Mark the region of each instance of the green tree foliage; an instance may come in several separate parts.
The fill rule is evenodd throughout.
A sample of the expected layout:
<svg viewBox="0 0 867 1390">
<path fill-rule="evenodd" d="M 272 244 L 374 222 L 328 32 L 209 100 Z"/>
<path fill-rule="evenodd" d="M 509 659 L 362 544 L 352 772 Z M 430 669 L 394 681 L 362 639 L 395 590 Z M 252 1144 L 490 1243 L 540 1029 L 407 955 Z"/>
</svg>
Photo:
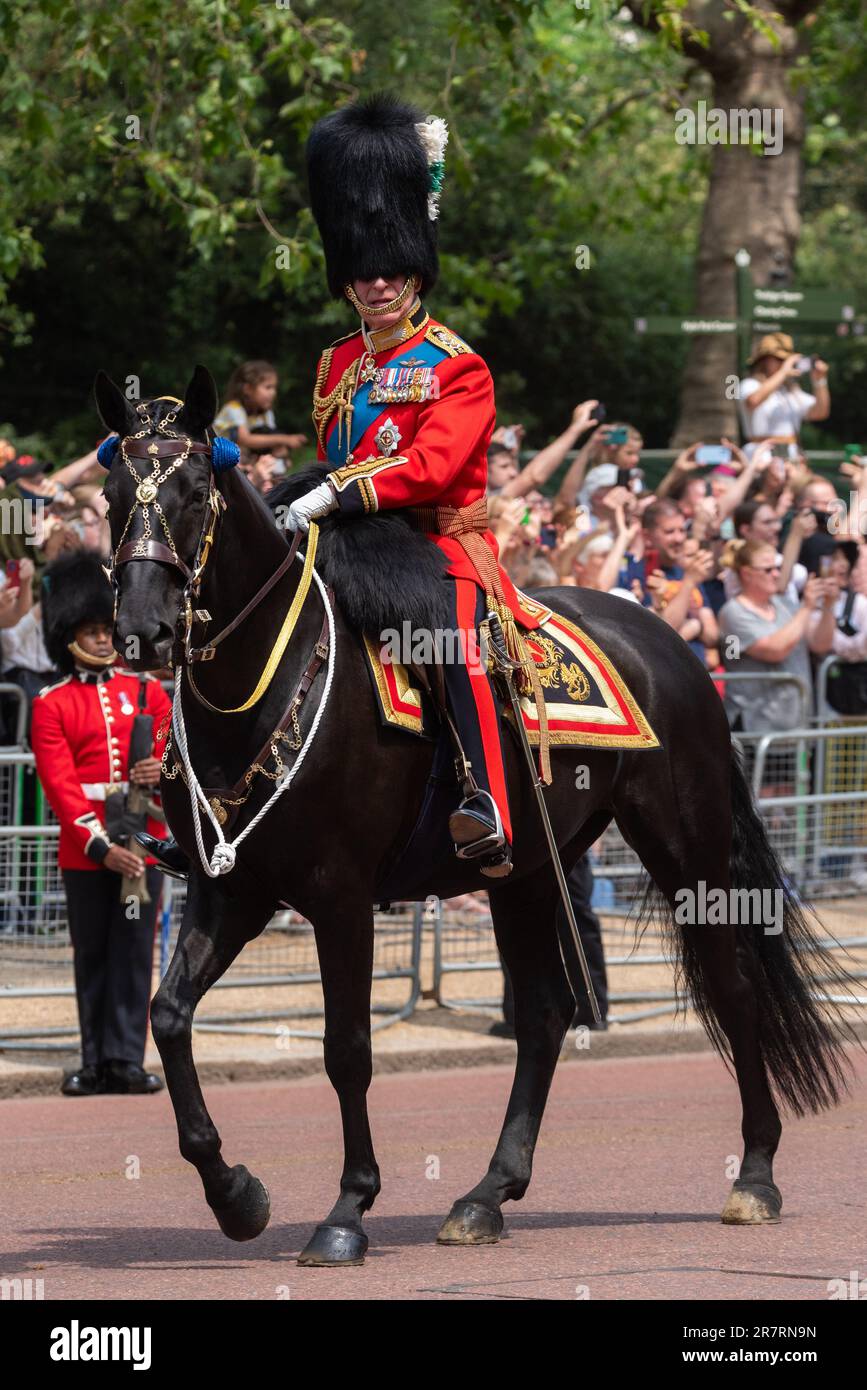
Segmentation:
<svg viewBox="0 0 867 1390">
<path fill-rule="evenodd" d="M 381 0 L 288 1 L 212 0 L 113 0 L 0 0 L 0 348 L 6 384 L 0 412 L 25 432 L 42 429 L 59 452 L 89 444 L 97 430 L 88 390 L 97 365 L 123 379 L 137 373 L 145 393 L 182 389 L 194 361 L 206 361 L 221 384 L 240 357 L 271 356 L 281 371 L 280 421 L 288 428 L 305 428 L 316 351 L 353 325 L 350 310 L 327 299 L 320 244 L 307 207 L 302 145 L 315 118 L 360 93 L 387 86 L 448 119 L 450 128 L 441 229 L 442 277 L 429 306 L 485 353 L 494 368 L 502 415 L 525 419 L 538 440 L 563 426 L 575 401 L 593 393 L 662 444 L 676 412 L 680 343 L 635 337 L 632 320 L 641 312 L 676 313 L 690 308 L 692 256 L 705 192 L 703 156 L 674 142 L 672 121 L 690 83 L 691 63 L 681 50 L 680 4 L 663 4 L 664 34 L 643 33 L 624 11 L 562 0 L 434 0 L 408 11 Z M 834 136 L 833 53 L 839 33 L 823 14 L 821 69 L 828 108 L 818 118 L 825 142 L 815 164 L 846 176 L 845 142 Z M 862 124 L 855 96 L 835 110 L 846 133 Z M 839 27 L 858 0 L 826 6 Z"/>
</svg>

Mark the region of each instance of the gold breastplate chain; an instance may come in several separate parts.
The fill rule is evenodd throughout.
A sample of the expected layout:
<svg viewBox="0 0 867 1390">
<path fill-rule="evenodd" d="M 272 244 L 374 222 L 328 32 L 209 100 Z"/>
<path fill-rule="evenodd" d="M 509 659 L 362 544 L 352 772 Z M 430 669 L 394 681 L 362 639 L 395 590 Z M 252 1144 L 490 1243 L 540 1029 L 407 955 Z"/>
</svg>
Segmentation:
<svg viewBox="0 0 867 1390">
<path fill-rule="evenodd" d="M 342 441 L 344 425 L 346 429 L 347 449 L 351 436 L 351 425 L 353 410 L 353 398 L 357 385 L 359 371 L 366 354 L 355 360 L 346 368 L 337 384 L 326 394 L 322 395 L 322 388 L 328 377 L 334 349 L 329 348 L 323 353 L 314 388 L 312 417 L 320 445 L 325 450 L 325 431 L 332 414 L 337 410 L 337 445 L 339 450 Z M 347 454 L 346 462 L 351 463 L 351 456 Z"/>
</svg>

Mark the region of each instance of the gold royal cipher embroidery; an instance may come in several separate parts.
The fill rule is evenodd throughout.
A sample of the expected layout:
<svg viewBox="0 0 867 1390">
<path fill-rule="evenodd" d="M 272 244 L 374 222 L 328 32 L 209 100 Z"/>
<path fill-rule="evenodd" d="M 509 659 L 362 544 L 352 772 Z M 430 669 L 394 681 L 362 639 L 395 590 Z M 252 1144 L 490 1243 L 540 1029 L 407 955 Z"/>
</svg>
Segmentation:
<svg viewBox="0 0 867 1390">
<path fill-rule="evenodd" d="M 570 700 L 577 702 L 582 702 L 587 700 L 590 694 L 590 685 L 588 677 L 577 663 L 571 663 L 567 666 L 563 661 L 560 667 L 560 679 L 566 687 Z"/>
</svg>

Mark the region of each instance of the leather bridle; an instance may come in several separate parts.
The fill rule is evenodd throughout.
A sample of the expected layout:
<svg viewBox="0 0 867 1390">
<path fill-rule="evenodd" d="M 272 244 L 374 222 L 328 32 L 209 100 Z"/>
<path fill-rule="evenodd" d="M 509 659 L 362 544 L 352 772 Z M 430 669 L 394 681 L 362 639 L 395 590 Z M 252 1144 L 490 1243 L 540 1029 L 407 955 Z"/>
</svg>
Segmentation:
<svg viewBox="0 0 867 1390">
<path fill-rule="evenodd" d="M 295 532 L 284 558 L 240 612 L 203 646 L 191 645 L 193 622 L 209 623 L 212 617 L 206 609 L 193 607 L 199 596 L 203 575 L 215 540 L 217 524 L 228 503 L 216 486 L 212 470 L 207 509 L 201 528 L 192 568 L 180 557 L 157 495 L 161 484 L 194 453 L 212 459 L 211 442 L 197 442 L 170 429 L 178 412 L 173 409 L 157 423 L 150 419 L 143 404 L 137 407 L 144 423 L 143 430 L 118 440 L 118 448 L 122 461 L 136 482 L 136 494 L 117 547 L 113 551 L 105 572 L 115 591 L 115 609 L 119 590 L 117 571 L 120 566 L 145 559 L 171 565 L 181 571 L 185 580 L 175 631 L 175 665 L 187 666 L 212 660 L 220 643 L 237 629 L 267 596 L 294 563 L 303 536 L 300 531 Z M 288 615 L 283 634 L 287 641 L 306 596 L 315 543 L 305 570 L 306 579 Z M 124 541 L 139 507 L 143 511 L 144 529 L 136 540 Z M 149 459 L 152 463 L 152 473 L 143 477 L 136 472 L 131 459 Z M 166 542 L 155 540 L 151 530 L 150 508 L 159 519 Z M 273 661 L 266 668 L 256 690 L 260 699 L 277 664 Z M 216 711 L 196 685 L 191 670 L 187 670 L 191 688 L 199 702 Z M 321 638 L 314 649 L 323 657 Z M 153 430 L 162 431 L 163 438 L 154 437 Z"/>
<path fill-rule="evenodd" d="M 192 568 L 179 555 L 158 496 L 160 486 L 193 454 L 202 455 L 211 461 L 212 445 L 206 441 L 196 441 L 171 429 L 182 402 L 158 421 L 152 421 L 143 403 L 136 407 L 144 423 L 141 430 L 118 440 L 120 458 L 136 483 L 135 496 L 118 543 L 111 553 L 105 572 L 114 589 L 116 607 L 119 587 L 116 573 L 120 566 L 140 560 L 149 560 L 171 565 L 180 571 L 185 581 L 178 627 L 185 621 L 184 646 L 186 650 L 193 619 L 192 603 L 198 596 L 204 571 L 215 538 L 217 523 L 227 505 L 211 474 L 207 509 L 200 532 Z M 126 536 L 140 508 L 143 518 L 143 531 L 137 539 L 126 541 Z M 150 474 L 139 474 L 133 464 L 132 459 L 150 460 L 152 467 Z M 151 508 L 160 522 L 164 539 L 156 539 L 152 532 Z M 195 616 L 206 620 L 203 610 L 196 610 Z M 155 437 L 154 430 L 162 434 L 162 438 Z"/>
</svg>

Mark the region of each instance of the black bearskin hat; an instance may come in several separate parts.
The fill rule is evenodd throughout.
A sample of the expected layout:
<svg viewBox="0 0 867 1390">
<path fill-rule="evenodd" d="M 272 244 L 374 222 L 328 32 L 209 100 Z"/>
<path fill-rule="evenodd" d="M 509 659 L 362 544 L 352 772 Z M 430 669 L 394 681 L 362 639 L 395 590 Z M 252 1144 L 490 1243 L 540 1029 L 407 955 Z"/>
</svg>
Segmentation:
<svg viewBox="0 0 867 1390">
<path fill-rule="evenodd" d="M 357 279 L 371 280 L 379 276 L 418 274 L 422 296 L 434 285 L 438 274 L 437 227 L 438 196 L 447 132 L 444 121 L 425 118 L 422 112 L 390 95 L 380 93 L 347 105 L 317 122 L 308 139 L 306 155 L 312 209 L 324 244 L 329 289 L 335 297 L 342 298 L 344 285 Z"/>
<path fill-rule="evenodd" d="M 55 667 L 67 675 L 75 669 L 74 658 L 67 645 L 74 639 L 76 629 L 86 622 L 113 623 L 114 596 L 112 588 L 105 576 L 99 557 L 91 552 L 79 551 L 49 564 L 42 578 L 42 618 L 45 646 Z"/>
</svg>

